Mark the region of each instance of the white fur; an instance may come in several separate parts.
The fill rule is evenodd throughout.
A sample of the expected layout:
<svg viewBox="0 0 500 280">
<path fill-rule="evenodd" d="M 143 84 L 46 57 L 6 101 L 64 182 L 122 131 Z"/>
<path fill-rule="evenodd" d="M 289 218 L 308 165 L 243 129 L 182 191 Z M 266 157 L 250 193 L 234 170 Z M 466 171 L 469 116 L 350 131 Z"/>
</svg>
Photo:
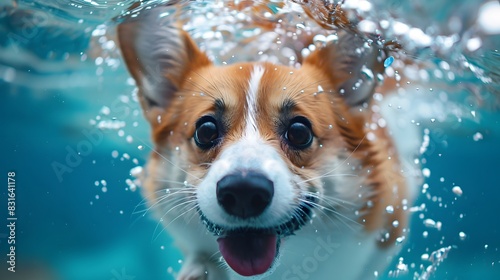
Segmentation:
<svg viewBox="0 0 500 280">
<path fill-rule="evenodd" d="M 257 124 L 257 99 L 260 82 L 265 70 L 261 65 L 256 65 L 253 70 L 249 83 L 249 87 L 248 91 L 246 95 L 247 104 L 247 108 L 246 123 L 247 121 L 245 132 L 246 136 L 250 136 L 252 134 L 258 133 Z"/>
<path fill-rule="evenodd" d="M 296 175 L 292 174 L 278 152 L 271 146 L 265 143 L 258 133 L 256 115 L 256 104 L 260 80 L 264 73 L 264 68 L 256 65 L 250 79 L 247 97 L 247 122 L 244 134 L 240 140 L 222 151 L 219 159 L 214 162 L 207 175 L 198 187 L 197 197 L 200 209 L 211 222 L 229 229 L 244 227 L 273 227 L 290 220 L 289 214 L 293 208 L 292 202 L 295 201 L 293 186 L 293 181 Z M 217 204 L 216 189 L 217 182 L 225 176 L 238 171 L 248 171 L 248 169 L 262 174 L 274 183 L 274 195 L 270 205 L 262 214 L 255 218 L 242 220 L 229 215 Z"/>
</svg>

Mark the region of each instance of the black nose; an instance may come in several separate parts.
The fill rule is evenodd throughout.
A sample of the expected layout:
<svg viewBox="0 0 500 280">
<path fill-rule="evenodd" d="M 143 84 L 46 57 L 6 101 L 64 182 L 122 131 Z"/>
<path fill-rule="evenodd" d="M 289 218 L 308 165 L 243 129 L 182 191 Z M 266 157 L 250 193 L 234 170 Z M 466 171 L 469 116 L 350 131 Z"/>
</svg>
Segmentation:
<svg viewBox="0 0 500 280">
<path fill-rule="evenodd" d="M 261 214 L 271 202 L 274 192 L 273 182 L 260 173 L 250 171 L 248 172 L 241 172 L 223 177 L 217 184 L 216 194 L 217 196 L 218 202 L 228 214 L 243 218 L 255 217 Z"/>
</svg>

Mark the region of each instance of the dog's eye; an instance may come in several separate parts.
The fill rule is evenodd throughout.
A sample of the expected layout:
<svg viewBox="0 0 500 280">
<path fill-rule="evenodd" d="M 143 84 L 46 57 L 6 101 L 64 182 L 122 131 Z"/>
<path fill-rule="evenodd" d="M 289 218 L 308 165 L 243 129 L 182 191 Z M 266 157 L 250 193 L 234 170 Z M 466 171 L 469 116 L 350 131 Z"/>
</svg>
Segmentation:
<svg viewBox="0 0 500 280">
<path fill-rule="evenodd" d="M 303 149 L 307 148 L 312 144 L 313 138 L 313 134 L 311 128 L 311 123 L 306 118 L 298 116 L 292 119 L 288 128 L 285 133 L 285 137 L 288 142 L 293 148 L 298 149 Z"/>
<path fill-rule="evenodd" d="M 197 146 L 203 149 L 207 149 L 211 148 L 217 144 L 217 140 L 219 137 L 219 131 L 217 127 L 216 120 L 211 116 L 204 116 L 197 121 L 196 125 L 196 129 L 194 137 L 195 142 Z"/>
</svg>

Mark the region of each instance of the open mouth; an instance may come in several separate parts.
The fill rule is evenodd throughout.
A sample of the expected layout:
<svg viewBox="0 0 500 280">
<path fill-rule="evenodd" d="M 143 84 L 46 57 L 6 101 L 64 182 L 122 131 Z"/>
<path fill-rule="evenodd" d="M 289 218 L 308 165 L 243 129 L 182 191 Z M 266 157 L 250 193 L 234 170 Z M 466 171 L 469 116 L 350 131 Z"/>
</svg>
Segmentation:
<svg viewBox="0 0 500 280">
<path fill-rule="evenodd" d="M 312 204 L 306 202 L 300 204 L 295 210 L 292 218 L 286 222 L 270 228 L 249 228 L 247 227 L 228 230 L 210 221 L 202 213 L 201 218 L 207 229 L 215 235 L 219 236 L 218 241 L 220 251 L 227 264 L 237 273 L 243 276 L 252 276 L 262 274 L 269 270 L 278 256 L 281 238 L 292 235 L 311 219 L 312 208 Z"/>
</svg>

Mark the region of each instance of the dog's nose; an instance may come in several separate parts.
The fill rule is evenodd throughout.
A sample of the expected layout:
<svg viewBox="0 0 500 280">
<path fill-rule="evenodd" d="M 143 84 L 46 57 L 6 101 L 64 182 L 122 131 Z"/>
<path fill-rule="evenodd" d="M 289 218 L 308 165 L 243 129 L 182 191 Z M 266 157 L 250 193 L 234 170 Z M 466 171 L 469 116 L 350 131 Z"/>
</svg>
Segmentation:
<svg viewBox="0 0 500 280">
<path fill-rule="evenodd" d="M 248 172 L 241 172 L 237 174 L 225 175 L 217 184 L 216 193 L 218 202 L 228 214 L 243 218 L 255 217 L 261 214 L 271 202 L 274 192 L 273 182 L 260 173 L 250 171 Z"/>
</svg>

